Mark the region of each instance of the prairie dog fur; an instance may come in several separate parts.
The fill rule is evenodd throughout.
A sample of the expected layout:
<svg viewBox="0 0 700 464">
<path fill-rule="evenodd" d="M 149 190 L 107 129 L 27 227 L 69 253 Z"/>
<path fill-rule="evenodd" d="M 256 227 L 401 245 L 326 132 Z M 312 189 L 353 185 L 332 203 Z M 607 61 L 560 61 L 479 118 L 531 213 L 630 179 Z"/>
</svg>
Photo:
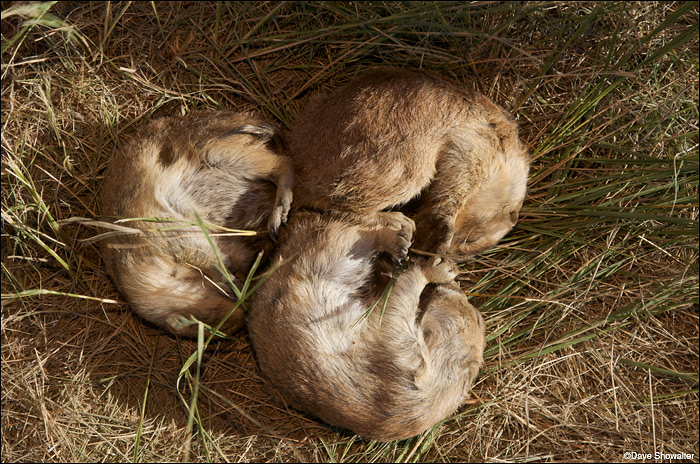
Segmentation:
<svg viewBox="0 0 700 464">
<path fill-rule="evenodd" d="M 330 424 L 349 429 L 366 438 L 387 441 L 406 438 L 421 433 L 450 414 L 463 403 L 483 361 L 484 339 L 484 320 L 454 281 L 456 269 L 448 260 L 412 260 L 395 282 L 383 309 L 382 288 L 375 288 L 374 276 L 377 253 L 386 252 L 397 261 L 406 255 L 414 227 L 414 222 L 397 212 L 388 212 L 361 218 L 356 215 L 338 215 L 296 212 L 282 231 L 278 251 L 273 263 L 286 259 L 251 296 L 248 329 L 261 371 L 289 403 L 313 414 Z M 366 311 L 378 301 L 368 316 Z"/>
<path fill-rule="evenodd" d="M 196 212 L 204 223 L 235 229 L 251 230 L 276 235 L 290 208 L 294 178 L 290 159 L 273 152 L 269 146 L 276 129 L 256 115 L 242 113 L 208 112 L 177 118 L 162 118 L 150 123 L 112 159 L 106 173 L 101 195 L 102 214 L 111 218 L 170 218 L 176 222 L 133 221 L 122 224 L 138 229 L 141 233 L 127 234 L 113 233 L 102 245 L 102 256 L 117 287 L 138 314 L 150 321 L 180 335 L 196 335 L 196 327 L 183 327 L 178 318 L 192 316 L 214 327 L 234 306 L 235 296 L 218 268 L 218 259 L 196 221 Z M 272 247 L 265 239 L 247 237 L 237 236 L 216 236 L 222 231 L 210 229 L 211 238 L 229 272 L 242 280 L 261 246 Z M 233 332 L 244 324 L 244 317 L 240 308 L 228 319 L 224 329 Z"/>
<path fill-rule="evenodd" d="M 349 211 L 365 215 L 402 205 L 424 192 L 416 215 L 417 233 L 416 247 L 461 259 L 495 245 L 516 223 L 525 195 L 530 159 L 518 137 L 517 124 L 508 113 L 481 94 L 467 91 L 456 84 L 436 75 L 416 70 L 378 70 L 368 72 L 330 93 L 313 95 L 291 128 L 288 144 L 296 175 L 295 205 L 328 210 Z"/>
</svg>

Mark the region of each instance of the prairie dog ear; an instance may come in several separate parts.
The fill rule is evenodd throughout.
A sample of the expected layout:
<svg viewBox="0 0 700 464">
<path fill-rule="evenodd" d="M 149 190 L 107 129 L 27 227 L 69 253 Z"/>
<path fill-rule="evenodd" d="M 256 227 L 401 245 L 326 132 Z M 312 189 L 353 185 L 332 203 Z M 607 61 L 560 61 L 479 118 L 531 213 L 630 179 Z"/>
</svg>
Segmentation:
<svg viewBox="0 0 700 464">
<path fill-rule="evenodd" d="M 266 123 L 262 123 L 257 125 L 247 124 L 236 128 L 218 137 L 222 139 L 237 135 L 250 135 L 259 139 L 263 142 L 267 142 L 271 140 L 275 134 L 276 129 L 273 125 Z"/>
<path fill-rule="evenodd" d="M 463 377 L 464 381 L 463 390 L 463 397 L 464 399 L 468 398 L 468 395 L 478 374 L 481 364 L 477 361 L 470 360 L 462 365 L 463 373 Z"/>
<path fill-rule="evenodd" d="M 440 345 L 444 342 L 446 338 L 452 338 L 452 333 L 451 320 L 454 316 L 440 307 L 432 307 L 424 313 L 420 322 L 420 326 L 422 330 L 424 340 L 428 349 L 431 350 Z M 432 291 L 440 291 L 436 289 Z"/>
<path fill-rule="evenodd" d="M 423 354 L 420 363 L 419 367 L 415 370 L 414 374 L 414 382 L 416 386 L 421 390 L 427 390 L 431 388 L 434 381 L 434 374 L 432 370 L 432 366 L 429 365 L 429 359 Z"/>
</svg>

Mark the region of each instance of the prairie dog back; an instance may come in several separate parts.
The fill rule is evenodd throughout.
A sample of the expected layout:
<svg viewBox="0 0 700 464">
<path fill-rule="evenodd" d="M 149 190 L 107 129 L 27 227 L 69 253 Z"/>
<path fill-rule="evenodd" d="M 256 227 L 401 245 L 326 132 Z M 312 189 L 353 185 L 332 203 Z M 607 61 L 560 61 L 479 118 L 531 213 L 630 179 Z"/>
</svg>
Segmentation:
<svg viewBox="0 0 700 464">
<path fill-rule="evenodd" d="M 448 262 L 420 260 L 409 263 L 407 268 L 397 279 L 388 297 L 383 312 L 382 288 L 376 288 L 373 278 L 378 252 L 386 252 L 396 260 L 405 256 L 413 230 L 413 223 L 400 213 L 382 213 L 372 218 L 296 213 L 282 233 L 276 261 L 285 260 L 251 297 L 248 328 L 262 373 L 291 404 L 315 415 L 330 424 L 349 429 L 367 438 L 387 441 L 405 438 L 421 433 L 453 412 L 466 398 L 483 359 L 484 339 L 484 320 L 454 282 L 455 268 Z"/>
<path fill-rule="evenodd" d="M 479 93 L 467 91 L 455 83 L 433 74 L 416 70 L 378 70 L 368 72 L 330 93 L 311 97 L 293 125 L 289 135 L 289 154 L 293 158 L 297 181 L 294 205 L 367 214 L 403 205 L 423 192 L 419 214 L 415 217 L 418 227 L 416 245 L 425 250 L 448 254 L 459 259 L 492 246 L 515 224 L 524 199 L 530 159 L 518 137 L 517 125 L 509 114 Z"/>
<path fill-rule="evenodd" d="M 102 243 L 102 256 L 118 289 L 141 316 L 178 334 L 193 334 L 195 329 L 181 326 L 180 319 L 192 316 L 214 326 L 233 308 L 235 297 L 218 267 L 218 259 L 197 223 L 196 214 L 206 224 L 234 229 L 243 229 L 276 234 L 280 224 L 285 221 L 292 200 L 293 172 L 289 159 L 273 152 L 269 145 L 275 128 L 259 117 L 243 113 L 210 112 L 191 115 L 181 118 L 164 118 L 151 122 L 128 144 L 114 156 L 106 173 L 101 195 L 102 214 L 111 218 L 141 218 L 122 224 L 134 228 L 133 233 L 114 233 Z M 260 247 L 272 248 L 267 239 L 222 235 L 220 230 L 210 230 L 213 242 L 229 273 L 242 277 L 250 266 Z M 236 330 L 244 323 L 241 311 L 235 311 L 223 329 Z M 143 218 L 165 218 L 159 221 L 147 221 Z"/>
</svg>

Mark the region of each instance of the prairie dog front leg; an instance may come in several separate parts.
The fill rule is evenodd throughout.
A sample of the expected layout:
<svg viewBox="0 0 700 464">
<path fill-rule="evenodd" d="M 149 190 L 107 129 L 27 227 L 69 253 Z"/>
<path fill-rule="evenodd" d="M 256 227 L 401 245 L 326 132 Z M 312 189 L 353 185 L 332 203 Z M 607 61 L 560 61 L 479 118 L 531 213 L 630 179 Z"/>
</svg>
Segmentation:
<svg viewBox="0 0 700 464">
<path fill-rule="evenodd" d="M 239 176 L 252 179 L 261 178 L 272 181 L 277 187 L 275 202 L 267 227 L 271 238 L 276 239 L 282 224 L 286 223 L 293 199 L 294 175 L 293 163 L 290 158 L 273 152 L 267 146 L 273 138 L 275 133 L 275 127 L 267 123 L 247 124 L 236 128 L 208 142 L 207 147 L 208 157 L 215 163 L 224 159 Z M 242 134 L 251 136 L 241 139 Z"/>
<path fill-rule="evenodd" d="M 268 231 L 270 236 L 274 241 L 277 238 L 281 225 L 287 222 L 288 216 L 293 199 L 294 175 L 293 165 L 290 159 L 284 156 L 275 155 L 277 158 L 275 166 L 271 173 L 271 179 L 276 185 L 277 189 L 275 203 L 272 213 L 268 222 Z"/>
<path fill-rule="evenodd" d="M 399 276 L 392 290 L 388 301 L 387 310 L 383 317 L 390 324 L 408 323 L 411 327 L 415 322 L 421 294 L 429 283 L 445 284 L 453 282 L 458 273 L 455 265 L 451 261 L 438 259 L 421 260 L 410 264 L 408 269 Z"/>
<path fill-rule="evenodd" d="M 458 274 L 457 268 L 453 262 L 449 260 L 438 258 L 432 258 L 423 262 L 421 266 L 422 271 L 429 283 L 442 284 L 452 283 Z"/>
<path fill-rule="evenodd" d="M 385 252 L 389 253 L 395 262 L 400 262 L 407 258 L 409 249 L 412 242 L 415 231 L 415 225 L 414 221 L 399 212 L 379 212 L 370 220 L 375 223 L 380 227 L 378 231 L 378 243 L 377 247 L 379 251 Z"/>
</svg>

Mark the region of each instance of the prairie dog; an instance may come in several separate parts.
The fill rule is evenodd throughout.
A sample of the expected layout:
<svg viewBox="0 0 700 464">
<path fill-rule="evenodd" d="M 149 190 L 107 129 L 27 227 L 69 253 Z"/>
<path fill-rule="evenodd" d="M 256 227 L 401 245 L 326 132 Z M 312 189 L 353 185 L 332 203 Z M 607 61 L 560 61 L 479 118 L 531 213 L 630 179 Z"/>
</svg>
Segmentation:
<svg viewBox="0 0 700 464">
<path fill-rule="evenodd" d="M 388 252 L 396 261 L 406 256 L 414 223 L 399 212 L 386 212 L 370 217 L 322 215 L 317 213 L 295 213 L 280 235 L 281 244 L 273 263 L 285 260 L 251 296 L 248 329 L 261 371 L 290 404 L 313 414 L 330 424 L 349 429 L 367 438 L 385 441 L 407 438 L 422 432 L 449 415 L 464 401 L 483 361 L 484 340 L 484 320 L 453 280 L 457 270 L 449 261 L 436 259 L 412 261 L 397 279 L 384 304 L 382 289 L 374 287 L 375 260 L 379 252 Z M 378 302 L 368 315 L 368 309 Z"/>
<path fill-rule="evenodd" d="M 102 256 L 117 287 L 138 314 L 150 321 L 180 335 L 196 335 L 196 327 L 184 327 L 178 319 L 192 316 L 214 327 L 233 308 L 236 298 L 217 266 L 219 261 L 196 220 L 196 212 L 204 223 L 230 228 L 268 232 L 275 237 L 291 206 L 294 177 L 290 159 L 273 152 L 269 145 L 276 129 L 269 123 L 254 115 L 242 113 L 208 112 L 177 118 L 158 119 L 147 125 L 132 142 L 116 153 L 107 170 L 101 194 L 102 214 L 111 218 L 170 218 L 175 222 L 134 221 L 123 224 L 138 229 L 142 233 L 126 234 L 115 233 L 102 244 Z M 261 246 L 267 246 L 265 239 L 237 236 L 221 236 L 221 230 L 208 230 L 228 272 L 243 279 Z M 240 308 L 228 319 L 224 329 L 233 332 L 244 324 L 244 317 Z"/>
<path fill-rule="evenodd" d="M 296 175 L 295 205 L 328 210 L 350 211 L 365 215 L 402 205 L 423 192 L 416 216 L 417 232 L 416 247 L 461 259 L 495 245 L 516 223 L 525 195 L 530 159 L 518 137 L 517 124 L 507 112 L 479 93 L 466 91 L 457 84 L 436 75 L 416 70 L 378 70 L 368 72 L 330 93 L 312 96 L 291 128 L 288 144 Z"/>
</svg>

